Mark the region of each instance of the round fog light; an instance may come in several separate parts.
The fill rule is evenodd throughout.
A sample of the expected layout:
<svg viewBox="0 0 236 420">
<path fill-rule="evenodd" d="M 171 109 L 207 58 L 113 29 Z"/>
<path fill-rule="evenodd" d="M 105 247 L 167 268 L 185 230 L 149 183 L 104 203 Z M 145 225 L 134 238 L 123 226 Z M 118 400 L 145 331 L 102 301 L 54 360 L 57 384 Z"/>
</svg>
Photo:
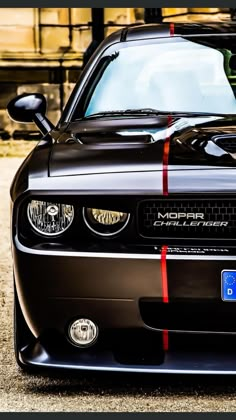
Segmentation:
<svg viewBox="0 0 236 420">
<path fill-rule="evenodd" d="M 95 324 L 95 323 L 88 319 L 82 318 L 75 321 L 70 325 L 69 330 L 69 336 L 72 343 L 80 347 L 88 347 L 95 343 L 96 340 L 98 336 L 98 328 Z"/>
</svg>

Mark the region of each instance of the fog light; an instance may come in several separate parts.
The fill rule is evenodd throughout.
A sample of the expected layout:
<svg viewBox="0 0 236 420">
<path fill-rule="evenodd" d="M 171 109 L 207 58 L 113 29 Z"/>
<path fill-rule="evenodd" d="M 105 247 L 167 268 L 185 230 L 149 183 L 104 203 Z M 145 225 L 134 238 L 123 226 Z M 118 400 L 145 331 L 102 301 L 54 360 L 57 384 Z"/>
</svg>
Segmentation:
<svg viewBox="0 0 236 420">
<path fill-rule="evenodd" d="M 69 330 L 69 335 L 70 339 L 73 343 L 74 344 L 80 347 L 88 347 L 95 343 L 96 340 L 98 336 L 98 328 L 91 320 L 87 319 L 82 319 L 82 318 L 75 321 L 70 325 Z"/>
</svg>

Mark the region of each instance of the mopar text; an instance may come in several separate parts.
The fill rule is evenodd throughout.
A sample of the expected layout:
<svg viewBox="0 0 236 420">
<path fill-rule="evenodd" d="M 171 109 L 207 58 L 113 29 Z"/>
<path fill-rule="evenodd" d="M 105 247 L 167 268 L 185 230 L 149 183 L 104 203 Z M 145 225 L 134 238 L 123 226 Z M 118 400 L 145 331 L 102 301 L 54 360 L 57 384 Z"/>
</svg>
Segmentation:
<svg viewBox="0 0 236 420">
<path fill-rule="evenodd" d="M 164 213 L 158 212 L 157 217 L 159 219 L 182 219 L 180 218 L 189 219 L 193 219 L 195 220 L 200 219 L 204 220 L 204 214 L 202 213 L 196 213 L 188 212 L 190 213 L 180 212 L 170 212 Z"/>
</svg>

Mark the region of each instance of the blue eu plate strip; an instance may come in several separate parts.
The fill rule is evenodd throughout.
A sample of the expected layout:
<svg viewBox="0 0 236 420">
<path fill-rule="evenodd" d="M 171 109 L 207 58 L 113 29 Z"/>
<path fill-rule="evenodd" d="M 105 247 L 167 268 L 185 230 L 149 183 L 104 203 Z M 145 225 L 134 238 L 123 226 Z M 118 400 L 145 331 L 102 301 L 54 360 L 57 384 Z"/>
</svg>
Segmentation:
<svg viewBox="0 0 236 420">
<path fill-rule="evenodd" d="M 221 291 L 222 295 L 222 300 L 227 301 L 236 301 L 236 269 L 235 271 L 227 270 L 223 270 L 221 274 L 222 282 L 222 287 Z"/>
</svg>

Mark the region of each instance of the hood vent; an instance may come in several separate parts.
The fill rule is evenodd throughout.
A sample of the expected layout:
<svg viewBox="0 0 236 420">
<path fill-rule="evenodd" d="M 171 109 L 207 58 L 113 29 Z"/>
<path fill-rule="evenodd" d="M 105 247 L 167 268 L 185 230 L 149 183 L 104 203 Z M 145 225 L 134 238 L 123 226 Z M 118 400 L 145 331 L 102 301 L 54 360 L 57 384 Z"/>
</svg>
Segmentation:
<svg viewBox="0 0 236 420">
<path fill-rule="evenodd" d="M 225 135 L 223 136 L 218 136 L 213 138 L 212 140 L 221 148 L 225 151 L 229 153 L 236 153 L 236 135 Z"/>
<path fill-rule="evenodd" d="M 83 134 L 79 135 L 79 139 L 82 144 L 91 145 L 125 145 L 137 145 L 153 143 L 154 141 L 153 137 L 152 136 L 148 134 L 142 135 L 108 135 L 105 132 L 102 136 L 99 132 L 99 136 L 98 134 L 89 135 L 85 135 Z"/>
</svg>

